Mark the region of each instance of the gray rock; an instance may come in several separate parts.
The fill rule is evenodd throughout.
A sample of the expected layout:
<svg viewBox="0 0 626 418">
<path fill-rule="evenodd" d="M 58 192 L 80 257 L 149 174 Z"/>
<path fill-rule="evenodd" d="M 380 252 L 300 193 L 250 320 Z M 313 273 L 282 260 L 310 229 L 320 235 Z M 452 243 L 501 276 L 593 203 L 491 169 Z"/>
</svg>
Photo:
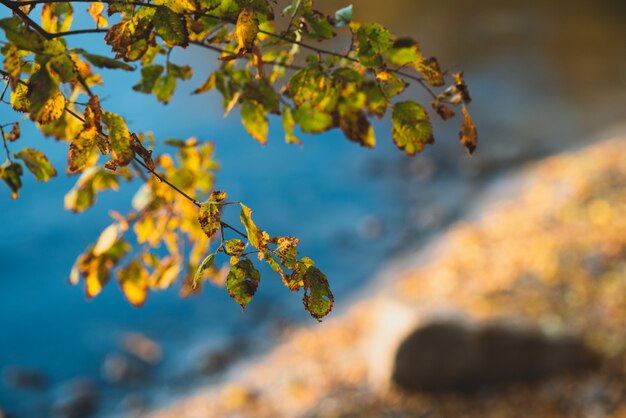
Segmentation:
<svg viewBox="0 0 626 418">
<path fill-rule="evenodd" d="M 560 373 L 583 370 L 592 367 L 598 363 L 598 358 L 578 340 L 572 337 L 549 338 L 537 330 L 493 324 L 488 325 L 472 326 L 449 321 L 431 323 L 418 328 L 405 337 L 397 348 L 393 366 L 392 379 L 395 384 L 406 391 L 470 391 L 488 386 L 494 386 L 549 377 Z"/>
<path fill-rule="evenodd" d="M 77 380 L 70 383 L 62 390 L 60 395 L 55 401 L 53 407 L 55 415 L 64 418 L 87 418 L 96 412 L 98 407 L 97 395 L 94 386 L 89 382 L 85 380 Z"/>
<path fill-rule="evenodd" d="M 45 390 L 48 387 L 49 383 L 48 377 L 42 372 L 38 370 L 22 368 L 20 367 L 11 366 L 4 369 L 4 380 L 6 385 L 11 388 L 16 389 Z"/>
</svg>

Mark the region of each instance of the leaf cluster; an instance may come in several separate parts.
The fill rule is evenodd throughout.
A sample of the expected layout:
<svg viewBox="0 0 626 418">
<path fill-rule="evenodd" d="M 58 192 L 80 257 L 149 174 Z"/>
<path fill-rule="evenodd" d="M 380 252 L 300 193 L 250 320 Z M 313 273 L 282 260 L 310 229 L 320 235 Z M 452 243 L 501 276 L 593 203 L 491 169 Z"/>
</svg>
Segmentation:
<svg viewBox="0 0 626 418">
<path fill-rule="evenodd" d="M 252 221 L 250 209 L 241 203 L 226 201 L 226 193 L 214 190 L 213 144 L 194 139 L 165 141 L 175 151 L 152 156 L 156 142 L 151 135 L 131 132 L 123 116 L 106 110 L 95 92 L 103 82 L 101 70 L 138 72 L 138 80 L 131 88 L 169 104 L 179 83 L 192 79 L 192 66 L 171 59 L 173 49 L 195 47 L 217 52 L 216 67 L 192 93 L 199 94 L 215 91 L 221 96 L 225 116 L 237 107 L 244 127 L 257 142 L 267 143 L 272 115 L 279 117 L 287 143 L 302 144 L 300 134 L 316 134 L 338 128 L 348 140 L 372 149 L 377 141 L 372 120 L 390 114 L 392 125 L 391 137 L 398 148 L 413 156 L 435 141 L 430 117 L 425 106 L 410 98 L 409 83 L 415 83 L 429 95 L 434 112 L 444 120 L 454 117 L 454 107 L 461 107 L 462 117 L 460 140 L 471 154 L 475 149 L 478 135 L 466 106 L 471 100 L 462 72 L 450 75 L 442 71 L 436 58 L 423 55 L 416 40 L 396 37 L 381 24 L 354 22 L 350 5 L 329 16 L 315 9 L 312 0 L 293 0 L 281 13 L 289 23 L 283 29 L 276 28 L 273 2 L 266 0 L 167 0 L 139 1 L 111 0 L 90 3 L 87 10 L 96 28 L 73 29 L 75 2 L 62 2 L 2 0 L 14 15 L 0 20 L 5 37 L 0 52 L 4 58 L 1 74 L 6 83 L 0 101 L 31 120 L 46 135 L 68 144 L 67 174 L 80 176 L 65 198 L 66 209 L 82 213 L 94 204 L 99 192 L 118 189 L 121 182 L 139 178 L 144 182 L 133 200 L 133 208 L 128 214 L 112 213 L 114 222 L 103 231 L 98 241 L 78 257 L 70 277 L 73 284 L 83 278 L 88 298 L 96 296 L 114 273 L 127 299 L 135 306 L 144 304 L 149 290 L 167 289 L 182 274 L 182 294 L 195 294 L 204 280 L 224 281 L 229 294 L 244 309 L 256 292 L 261 277 L 250 256 L 255 253 L 258 262 L 267 263 L 291 291 L 303 290 L 304 308 L 317 320 L 332 310 L 333 298 L 327 279 L 310 258 L 299 256 L 296 237 L 268 235 Z M 0 176 L 17 199 L 25 166 L 39 181 L 47 181 L 58 173 L 41 151 L 27 147 L 14 154 L 9 150 L 20 138 L 20 121 L 0 125 L 7 160 L 0 168 Z M 101 32 L 112 56 L 104 56 L 69 45 L 70 36 Z M 240 204 L 242 231 L 222 221 L 222 212 L 230 204 Z M 351 41 L 347 51 L 322 49 L 320 42 L 334 38 L 342 30 Z M 219 254 L 229 257 L 229 265 L 218 270 L 215 263 Z"/>
</svg>

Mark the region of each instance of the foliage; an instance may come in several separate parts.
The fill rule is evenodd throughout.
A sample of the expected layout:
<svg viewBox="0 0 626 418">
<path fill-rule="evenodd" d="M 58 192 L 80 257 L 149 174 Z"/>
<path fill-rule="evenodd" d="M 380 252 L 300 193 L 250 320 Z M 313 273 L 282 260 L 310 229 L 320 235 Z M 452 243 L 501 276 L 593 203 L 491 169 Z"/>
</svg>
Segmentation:
<svg viewBox="0 0 626 418">
<path fill-rule="evenodd" d="M 129 132 L 123 116 L 104 110 L 94 89 L 104 81 L 94 68 L 139 72 L 134 91 L 152 95 L 165 105 L 170 101 L 179 82 L 191 79 L 193 69 L 187 64 L 171 62 L 171 51 L 176 48 L 198 47 L 217 52 L 219 65 L 193 93 L 200 94 L 215 90 L 221 93 L 225 115 L 238 106 L 244 128 L 261 144 L 267 143 L 270 114 L 280 115 L 287 143 L 302 144 L 295 132 L 321 133 L 338 127 L 347 139 L 370 149 L 377 144 L 371 117 L 382 118 L 391 107 L 393 142 L 411 156 L 434 141 L 430 118 L 425 108 L 414 100 L 394 100 L 416 81 L 432 99 L 432 107 L 445 120 L 455 115 L 450 106 L 462 106 L 461 143 L 472 153 L 476 145 L 476 130 L 465 105 L 471 101 L 462 73 L 454 74 L 448 87 L 436 58 L 423 56 L 416 40 L 395 37 L 382 24 L 354 22 L 351 4 L 328 16 L 314 9 L 312 0 L 292 0 L 282 13 L 289 23 L 281 31 L 275 26 L 273 2 L 266 0 L 164 0 L 91 2 L 87 9 L 97 28 L 71 29 L 75 4 L 70 2 L 0 0 L 14 15 L 0 20 L 6 40 L 2 44 L 4 89 L 0 101 L 27 115 L 45 135 L 69 143 L 67 173 L 81 175 L 64 200 L 67 209 L 80 213 L 93 205 L 100 191 L 120 188 L 120 183 L 138 177 L 145 181 L 133 199 L 133 210 L 126 214 L 112 213 L 114 222 L 103 231 L 96 243 L 79 256 L 71 272 L 72 284 L 83 278 L 88 298 L 95 297 L 110 279 L 113 272 L 129 302 L 138 307 L 145 302 L 149 290 L 168 288 L 182 274 L 182 295 L 197 293 L 205 281 L 225 276 L 227 292 L 244 309 L 255 294 L 261 278 L 250 257 L 254 255 L 276 272 L 291 291 L 304 290 L 303 307 L 318 320 L 329 313 L 334 302 L 326 276 L 306 257 L 299 257 L 297 237 L 273 236 L 256 226 L 246 205 L 226 200 L 226 193 L 214 190 L 213 173 L 219 166 L 212 159 L 213 145 L 192 139 L 165 141 L 174 151 L 153 156 L 155 141 L 151 134 Z M 20 138 L 20 121 L 0 125 L 7 160 L 0 168 L 0 175 L 16 198 L 20 189 L 24 165 L 39 181 L 47 181 L 58 173 L 42 152 L 28 147 L 12 155 L 9 147 Z M 102 33 L 114 56 L 102 56 L 68 45 L 72 36 L 86 33 Z M 353 40 L 347 51 L 326 50 L 309 42 L 332 39 L 341 29 Z M 222 221 L 222 212 L 240 204 L 242 229 Z M 215 265 L 219 253 L 231 257 L 227 274 Z"/>
</svg>

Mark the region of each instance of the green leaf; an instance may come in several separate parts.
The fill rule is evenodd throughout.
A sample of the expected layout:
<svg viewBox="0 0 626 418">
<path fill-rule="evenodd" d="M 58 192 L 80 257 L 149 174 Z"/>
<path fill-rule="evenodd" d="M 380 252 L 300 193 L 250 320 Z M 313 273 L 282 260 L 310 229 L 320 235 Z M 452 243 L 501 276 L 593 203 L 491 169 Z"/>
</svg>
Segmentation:
<svg viewBox="0 0 626 418">
<path fill-rule="evenodd" d="M 240 215 L 240 219 L 246 230 L 249 242 L 254 247 L 263 252 L 267 247 L 267 239 L 266 234 L 258 228 L 251 218 L 251 209 L 244 205 L 245 204 L 240 204 L 242 209 Z"/>
<path fill-rule="evenodd" d="M 41 151 L 31 148 L 25 148 L 16 154 L 16 158 L 23 160 L 26 166 L 31 172 L 37 180 L 45 182 L 58 174 L 47 158 Z"/>
<path fill-rule="evenodd" d="M 51 77 L 46 66 L 42 66 L 31 75 L 28 84 L 28 91 L 27 96 L 30 104 L 27 111 L 31 112 L 31 118 L 39 119 L 38 115 L 46 105 L 58 91 L 58 86 Z"/>
<path fill-rule="evenodd" d="M 381 54 L 387 51 L 392 44 L 391 39 L 391 35 L 387 29 L 378 23 L 362 24 L 356 31 L 358 43 L 358 57 L 361 64 L 368 68 L 376 68 L 381 67 L 384 63 Z"/>
<path fill-rule="evenodd" d="M 201 277 L 203 272 L 213 266 L 216 255 L 217 254 L 213 253 L 207 256 L 202 262 L 196 271 L 194 277 L 192 285 L 192 287 L 196 287 Z"/>
<path fill-rule="evenodd" d="M 367 101 L 367 109 L 369 114 L 377 116 L 380 120 L 385 114 L 388 106 L 389 101 L 387 96 L 383 92 L 382 88 L 378 82 L 371 80 L 369 80 L 363 83 L 362 90 L 366 95 Z"/>
<path fill-rule="evenodd" d="M 380 87 L 384 95 L 389 99 L 393 97 L 402 93 L 407 88 L 409 84 L 393 73 L 388 71 L 383 71 L 378 73 L 377 78 L 380 83 Z"/>
<path fill-rule="evenodd" d="M 311 103 L 307 102 L 294 109 L 293 116 L 294 120 L 300 127 L 303 132 L 308 133 L 321 133 L 331 128 L 333 123 L 332 116 L 315 107 L 312 107 Z"/>
<path fill-rule="evenodd" d="M 295 121 L 290 107 L 288 106 L 284 106 L 282 114 L 282 122 L 285 133 L 285 139 L 286 143 L 294 143 L 300 145 L 303 143 L 293 134 L 295 125 Z"/>
<path fill-rule="evenodd" d="M 347 6 L 336 11 L 334 16 L 336 21 L 334 25 L 336 27 L 341 27 L 350 23 L 352 19 L 353 11 L 353 5 L 351 4 Z"/>
<path fill-rule="evenodd" d="M 279 114 L 279 109 L 280 107 L 278 94 L 274 88 L 264 79 L 260 80 L 254 80 L 246 84 L 242 93 L 242 99 L 255 101 L 260 105 L 268 112 L 275 114 Z"/>
<path fill-rule="evenodd" d="M 82 56 L 90 63 L 95 66 L 99 68 L 117 69 L 121 69 L 125 71 L 133 71 L 134 67 L 124 62 L 111 58 L 99 55 L 89 53 L 81 49 L 76 51 Z"/>
<path fill-rule="evenodd" d="M 112 156 L 119 166 L 126 166 L 134 159 L 134 153 L 131 147 L 131 137 L 123 118 L 111 112 L 106 112 L 102 114 L 102 120 L 108 129 L 108 135 L 111 147 Z"/>
<path fill-rule="evenodd" d="M 266 114 L 266 110 L 258 103 L 250 100 L 246 100 L 242 102 L 241 111 L 242 123 L 250 135 L 256 140 L 262 144 L 266 144 L 269 126 L 268 120 Z"/>
<path fill-rule="evenodd" d="M 332 24 L 321 14 L 312 12 L 313 13 L 306 13 L 304 16 L 310 30 L 307 31 L 306 34 L 314 39 L 319 40 L 332 39 L 335 35 Z"/>
<path fill-rule="evenodd" d="M 144 66 L 141 70 L 141 78 L 140 82 L 133 86 L 133 90 L 144 93 L 150 94 L 154 90 L 157 80 L 164 70 L 164 66 L 156 64 L 152 65 Z"/>
<path fill-rule="evenodd" d="M 189 80 L 192 76 L 192 70 L 189 65 L 179 66 L 168 61 L 167 66 L 167 72 L 177 78 L 183 80 Z"/>
<path fill-rule="evenodd" d="M 410 38 L 400 38 L 395 40 L 391 48 L 387 50 L 386 54 L 388 59 L 391 64 L 399 66 L 414 65 L 422 61 L 422 57 L 417 42 Z"/>
<path fill-rule="evenodd" d="M 167 74 L 163 76 L 158 78 L 154 86 L 153 90 L 156 97 L 159 101 L 165 104 L 169 103 L 174 93 L 176 86 L 176 77 L 170 74 Z"/>
<path fill-rule="evenodd" d="M 22 185 L 21 178 L 23 171 L 22 167 L 19 163 L 7 162 L 2 166 L 0 168 L 0 178 L 8 185 L 12 192 L 11 199 L 17 199 L 19 191 Z"/>
<path fill-rule="evenodd" d="M 184 47 L 188 46 L 189 36 L 186 23 L 184 16 L 175 13 L 167 7 L 162 6 L 158 6 L 153 17 L 153 23 L 157 33 L 168 46 L 180 46 Z"/>
<path fill-rule="evenodd" d="M 247 259 L 244 259 L 239 261 L 233 266 L 228 274 L 226 282 L 226 287 L 229 294 L 242 308 L 244 310 L 256 292 L 261 278 L 259 273 L 254 267 L 251 261 Z"/>
<path fill-rule="evenodd" d="M 38 33 L 31 29 L 25 24 L 22 21 L 17 15 L 10 18 L 0 19 L 0 26 L 5 32 L 7 39 L 20 49 L 36 52 L 42 52 L 43 50 L 45 39 Z"/>
<path fill-rule="evenodd" d="M 51 75 L 56 78 L 60 82 L 68 82 L 73 81 L 76 77 L 77 72 L 73 60 L 66 54 L 61 54 L 50 59 L 46 64 Z"/>
<path fill-rule="evenodd" d="M 220 207 L 217 203 L 207 202 L 202 205 L 199 212 L 198 220 L 201 227 L 205 234 L 210 238 L 220 229 L 221 224 L 221 220 Z"/>
<path fill-rule="evenodd" d="M 392 136 L 395 143 L 399 149 L 403 149 L 409 155 L 413 155 L 423 150 L 425 145 L 433 143 L 432 128 L 428 115 L 423 107 L 417 103 L 412 101 L 398 102 L 393 106 L 392 117 Z"/>
<path fill-rule="evenodd" d="M 303 298 L 303 303 L 306 309 L 315 319 L 319 321 L 331 311 L 334 303 L 334 298 L 326 277 L 319 269 L 312 265 L 307 268 L 305 275 L 304 276 L 304 284 L 305 292 Z"/>
</svg>

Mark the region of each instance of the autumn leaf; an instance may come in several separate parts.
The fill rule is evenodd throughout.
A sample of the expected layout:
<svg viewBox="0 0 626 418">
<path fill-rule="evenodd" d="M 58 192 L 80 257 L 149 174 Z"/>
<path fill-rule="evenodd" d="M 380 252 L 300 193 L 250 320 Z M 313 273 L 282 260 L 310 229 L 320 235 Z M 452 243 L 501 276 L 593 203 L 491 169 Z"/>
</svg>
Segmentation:
<svg viewBox="0 0 626 418">
<path fill-rule="evenodd" d="M 207 202 L 202 205 L 199 212 L 198 219 L 201 228 L 207 236 L 210 238 L 220 229 L 221 225 L 221 219 L 220 208 L 219 204 L 211 202 Z"/>
<path fill-rule="evenodd" d="M 224 246 L 226 254 L 237 257 L 240 257 L 243 253 L 245 249 L 245 244 L 242 240 L 238 239 L 232 239 L 224 242 Z"/>
<path fill-rule="evenodd" d="M 108 26 L 108 20 L 101 15 L 105 9 L 104 3 L 100 2 L 91 2 L 87 10 L 90 15 L 94 21 L 97 27 L 104 27 Z"/>
<path fill-rule="evenodd" d="M 247 100 L 242 103 L 241 110 L 242 123 L 252 137 L 262 144 L 266 144 L 269 126 L 268 119 L 267 120 L 266 112 L 262 106 L 255 102 L 250 100 Z"/>
<path fill-rule="evenodd" d="M 139 260 L 132 260 L 125 266 L 119 269 L 117 273 L 117 279 L 124 295 L 130 304 L 135 307 L 139 307 L 143 306 L 147 298 L 148 290 L 148 280 L 149 276 L 146 269 Z"/>
<path fill-rule="evenodd" d="M 22 166 L 18 163 L 13 163 L 8 161 L 0 167 L 0 177 L 9 187 L 12 193 L 11 198 L 15 200 L 18 196 L 19 191 L 22 185 L 21 178 L 23 171 Z"/>
<path fill-rule="evenodd" d="M 357 110 L 347 109 L 346 111 L 340 112 L 339 125 L 347 138 L 352 141 L 356 142 L 365 147 L 372 148 L 375 146 L 376 142 L 373 128 L 369 122 L 367 117 L 362 110 Z"/>
<path fill-rule="evenodd" d="M 423 74 L 427 82 L 433 86 L 442 86 L 445 84 L 445 80 L 437 59 L 433 57 L 421 60 L 416 66 L 416 69 Z"/>
<path fill-rule="evenodd" d="M 259 273 L 254 267 L 251 261 L 247 259 L 243 259 L 234 264 L 228 274 L 226 282 L 226 287 L 229 294 L 241 307 L 244 310 L 256 292 L 261 278 Z"/>
<path fill-rule="evenodd" d="M 392 133 L 393 139 L 399 149 L 403 149 L 410 156 L 422 151 L 425 145 L 434 142 L 431 124 L 427 114 L 423 107 L 417 103 L 412 101 L 407 101 L 394 104 L 392 115 Z"/>
<path fill-rule="evenodd" d="M 108 134 L 112 155 L 116 162 L 121 166 L 127 166 L 133 159 L 134 153 L 131 147 L 131 137 L 127 127 L 122 117 L 113 113 L 106 112 L 102 114 L 102 120 L 108 129 Z"/>
<path fill-rule="evenodd" d="M 31 148 L 26 148 L 15 154 L 16 158 L 23 160 L 29 171 L 34 175 L 37 180 L 45 182 L 58 174 L 46 156 L 41 151 Z"/>
<path fill-rule="evenodd" d="M 477 131 L 475 126 L 464 104 L 462 108 L 463 118 L 461 128 L 459 133 L 460 137 L 460 141 L 463 146 L 467 149 L 469 154 L 472 155 L 477 145 Z"/>
<path fill-rule="evenodd" d="M 304 277 L 304 284 L 305 292 L 303 298 L 303 303 L 306 310 L 310 313 L 312 317 L 319 321 L 331 311 L 334 304 L 334 298 L 329 286 L 326 276 L 318 269 L 312 265 L 307 268 Z"/>
<path fill-rule="evenodd" d="M 238 17 L 235 28 L 235 39 L 238 45 L 240 51 L 245 53 L 252 52 L 259 30 L 258 20 L 254 17 L 254 11 L 252 7 L 244 7 L 241 11 Z"/>
<path fill-rule="evenodd" d="M 240 219 L 245 228 L 247 233 L 248 239 L 251 245 L 261 251 L 263 251 L 267 246 L 267 240 L 266 233 L 259 229 L 253 221 L 251 217 L 252 210 L 243 204 L 240 204 L 241 208 Z"/>
</svg>

